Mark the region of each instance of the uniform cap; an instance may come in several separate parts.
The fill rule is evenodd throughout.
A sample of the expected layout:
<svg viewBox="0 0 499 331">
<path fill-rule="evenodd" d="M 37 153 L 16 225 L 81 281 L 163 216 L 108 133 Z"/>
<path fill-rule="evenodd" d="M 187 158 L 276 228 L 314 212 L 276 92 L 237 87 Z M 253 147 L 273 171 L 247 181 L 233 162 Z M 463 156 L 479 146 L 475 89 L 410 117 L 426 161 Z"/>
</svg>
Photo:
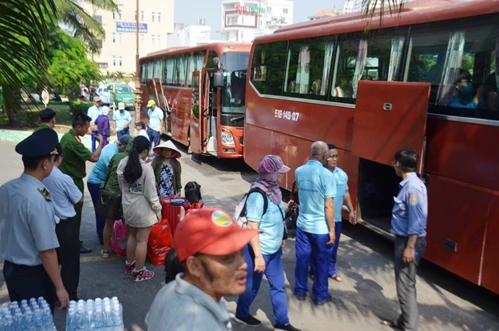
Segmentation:
<svg viewBox="0 0 499 331">
<path fill-rule="evenodd" d="M 35 132 L 31 135 L 16 145 L 15 149 L 17 153 L 27 158 L 33 158 L 31 159 L 39 158 L 50 155 L 54 155 L 58 154 L 56 148 L 59 142 L 57 133 L 51 128 L 46 128 Z"/>
<path fill-rule="evenodd" d="M 182 222 L 178 225 L 174 235 L 174 245 L 178 258 L 180 262 L 185 261 L 189 256 L 193 256 L 197 254 L 203 254 L 219 256 L 230 255 L 240 250 L 256 235 L 261 231 L 258 230 L 239 227 L 230 215 L 226 212 L 218 208 L 204 208 L 194 210 L 188 213 Z"/>
<path fill-rule="evenodd" d="M 149 100 L 147 104 L 147 107 L 150 107 L 157 104 L 155 102 L 154 100 Z"/>
<path fill-rule="evenodd" d="M 129 135 L 124 135 L 119 139 L 119 143 L 126 146 L 132 137 Z"/>
</svg>

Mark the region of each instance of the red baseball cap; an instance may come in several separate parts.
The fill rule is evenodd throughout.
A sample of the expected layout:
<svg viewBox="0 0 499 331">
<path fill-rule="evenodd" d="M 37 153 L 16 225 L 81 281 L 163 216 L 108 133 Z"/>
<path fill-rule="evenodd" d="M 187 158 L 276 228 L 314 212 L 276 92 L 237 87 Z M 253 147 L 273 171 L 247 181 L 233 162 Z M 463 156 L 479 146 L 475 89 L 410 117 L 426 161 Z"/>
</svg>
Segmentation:
<svg viewBox="0 0 499 331">
<path fill-rule="evenodd" d="M 244 228 L 239 227 L 230 215 L 221 209 L 217 208 L 203 208 L 191 211 L 186 216 L 179 224 L 176 229 L 174 236 L 174 244 L 177 255 L 180 262 L 184 261 L 189 257 L 200 253 L 203 254 L 219 256 L 228 255 L 240 250 L 256 235 L 261 231 L 257 230 Z"/>
</svg>

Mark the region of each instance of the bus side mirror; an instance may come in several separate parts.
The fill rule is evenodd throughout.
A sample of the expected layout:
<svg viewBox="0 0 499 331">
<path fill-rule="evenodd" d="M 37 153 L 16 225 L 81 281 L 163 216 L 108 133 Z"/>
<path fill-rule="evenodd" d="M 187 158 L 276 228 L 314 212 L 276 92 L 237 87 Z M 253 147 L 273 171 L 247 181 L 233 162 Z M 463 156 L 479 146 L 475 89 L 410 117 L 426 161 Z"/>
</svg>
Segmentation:
<svg viewBox="0 0 499 331">
<path fill-rule="evenodd" d="M 224 76 L 222 72 L 216 72 L 215 74 L 214 72 L 214 77 L 213 84 L 214 88 L 220 88 L 224 86 Z"/>
</svg>

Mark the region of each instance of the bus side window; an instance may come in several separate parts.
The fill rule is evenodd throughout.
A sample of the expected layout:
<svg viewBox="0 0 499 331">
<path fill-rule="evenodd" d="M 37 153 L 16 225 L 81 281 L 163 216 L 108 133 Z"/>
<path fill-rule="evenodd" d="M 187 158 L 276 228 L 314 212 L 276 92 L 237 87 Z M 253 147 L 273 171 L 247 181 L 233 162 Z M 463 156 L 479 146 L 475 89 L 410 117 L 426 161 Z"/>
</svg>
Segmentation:
<svg viewBox="0 0 499 331">
<path fill-rule="evenodd" d="M 163 71 L 161 77 L 162 86 L 163 85 L 167 85 L 167 58 L 163 58 L 162 60 L 163 66 Z"/>
<path fill-rule="evenodd" d="M 294 40 L 290 41 L 288 51 L 286 65 L 286 75 L 284 85 L 284 95 L 310 99 L 327 100 L 326 93 L 329 78 L 334 48 L 334 37 L 319 37 L 315 38 L 302 40 Z"/>
<path fill-rule="evenodd" d="M 252 66 L 250 75 L 251 81 L 255 88 L 262 94 L 276 95 L 281 96 L 285 70 L 287 42 L 277 42 L 273 43 L 256 45 L 255 47 Z"/>
<path fill-rule="evenodd" d="M 154 60 L 149 60 L 147 63 L 147 70 L 146 79 L 151 79 L 153 78 L 154 70 Z"/>
<path fill-rule="evenodd" d="M 164 71 L 163 67 L 164 63 L 162 59 L 157 59 L 153 61 L 155 62 L 154 69 L 154 73 L 153 78 L 161 78 L 162 76 L 163 71 Z"/>
<path fill-rule="evenodd" d="M 140 82 L 145 85 L 147 73 L 146 68 L 147 66 L 147 62 L 141 62 L 140 67 Z"/>
<path fill-rule="evenodd" d="M 364 50 L 359 50 L 359 44 L 363 41 L 358 38 L 354 38 L 351 36 L 345 36 L 342 41 L 339 42 L 336 52 L 335 67 L 331 91 L 331 100 L 333 101 L 345 103 L 355 103 L 355 97 L 353 81 L 357 65 L 357 57 L 363 54 Z M 361 78 L 359 74 L 357 80 Z M 359 64 L 363 63 L 359 60 Z"/>
<path fill-rule="evenodd" d="M 166 85 L 173 85 L 174 70 L 175 64 L 175 58 L 173 57 L 168 57 L 166 61 L 167 67 Z"/>
<path fill-rule="evenodd" d="M 177 56 L 177 86 L 184 87 L 186 83 L 186 79 L 188 62 L 188 55 L 184 54 Z"/>
</svg>

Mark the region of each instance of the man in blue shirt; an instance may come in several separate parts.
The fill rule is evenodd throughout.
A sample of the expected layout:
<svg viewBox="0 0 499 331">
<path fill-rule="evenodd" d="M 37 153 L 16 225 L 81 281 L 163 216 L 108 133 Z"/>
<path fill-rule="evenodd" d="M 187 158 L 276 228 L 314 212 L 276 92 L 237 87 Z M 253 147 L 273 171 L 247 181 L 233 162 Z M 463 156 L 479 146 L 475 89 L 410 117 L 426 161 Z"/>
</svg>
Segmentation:
<svg viewBox="0 0 499 331">
<path fill-rule="evenodd" d="M 63 159 L 62 152 L 62 148 L 59 144 L 57 147 L 58 152 L 53 169 L 50 175 L 42 181 L 49 191 L 53 200 L 54 206 L 56 226 L 56 232 L 59 243 L 59 247 L 57 250 L 58 259 L 61 266 L 61 275 L 64 286 L 68 292 L 70 300 L 78 301 L 77 291 L 79 282 L 80 266 L 80 255 L 79 238 L 74 219 L 76 213 L 74 205 L 83 201 L 83 195 L 70 177 L 64 174 L 58 169 Z"/>
<path fill-rule="evenodd" d="M 355 213 L 348 188 L 348 176 L 342 169 L 337 166 L 339 158 L 339 153 L 337 147 L 332 144 L 328 144 L 329 152 L 329 156 L 327 165 L 327 169 L 332 172 L 335 179 L 337 193 L 334 199 L 334 226 L 336 239 L 333 245 L 333 249 L 329 264 L 328 273 L 329 277 L 339 282 L 342 282 L 342 277 L 338 275 L 336 266 L 337 256 L 342 229 L 342 210 L 344 203 L 347 207 L 349 212 L 349 219 L 350 223 L 355 224 Z M 310 273 L 312 278 L 315 277 L 315 265 L 312 261 Z"/>
<path fill-rule="evenodd" d="M 114 127 L 114 131 L 116 132 L 118 140 L 123 136 L 126 135 L 130 135 L 129 127 L 132 119 L 130 113 L 126 110 L 125 109 L 125 103 L 121 102 L 119 103 L 118 104 L 118 110 L 113 112 Z"/>
<path fill-rule="evenodd" d="M 99 159 L 95 164 L 90 173 L 87 180 L 87 187 L 90 193 L 94 207 L 96 218 L 96 226 L 98 238 L 100 243 L 103 244 L 103 231 L 106 221 L 104 216 L 97 214 L 97 207 L 100 188 L 104 188 L 105 180 L 109 164 L 111 159 L 115 154 L 122 153 L 125 151 L 127 145 L 131 138 L 129 135 L 123 135 L 116 144 L 109 144 L 103 148 Z"/>
<path fill-rule="evenodd" d="M 414 150 L 404 149 L 395 154 L 393 165 L 397 175 L 403 178 L 399 185 L 400 189 L 398 195 L 394 199 L 394 206 L 392 212 L 392 233 L 396 236 L 395 241 L 394 264 L 397 293 L 402 313 L 396 320 L 383 320 L 382 325 L 399 328 L 405 330 L 418 330 L 418 310 L 416 296 L 416 279 L 417 267 L 426 250 L 427 198 L 427 192 L 426 187 L 416 174 L 418 155 Z"/>
<path fill-rule="evenodd" d="M 328 293 L 328 262 L 332 253 L 333 244 L 335 240 L 334 213 L 334 200 L 337 194 L 335 180 L 333 174 L 323 166 L 327 165 L 328 153 L 328 145 L 320 140 L 312 144 L 311 157 L 307 163 L 296 170 L 295 175 L 300 205 L 300 212 L 297 220 L 296 247 L 295 288 L 294 287 L 295 296 L 300 300 L 305 300 L 308 290 L 308 268 L 311 254 L 313 254 L 316 273 L 312 290 L 314 302 L 318 305 L 322 305 L 328 302 L 331 298 Z"/>
<path fill-rule="evenodd" d="M 90 128 L 92 132 L 91 135 L 92 149 L 92 153 L 94 153 L 96 149 L 96 143 L 97 127 L 95 124 L 96 119 L 98 118 L 101 113 L 102 105 L 101 98 L 97 96 L 93 98 L 94 106 L 90 107 L 87 111 L 87 115 L 91 118 Z"/>
<path fill-rule="evenodd" d="M 156 106 L 155 100 L 149 100 L 147 106 L 149 108 L 148 112 L 149 120 L 149 127 L 147 131 L 151 142 L 154 142 L 154 146 L 158 146 L 160 143 L 160 137 L 163 132 L 164 122 L 164 114 L 162 109 Z"/>
</svg>

